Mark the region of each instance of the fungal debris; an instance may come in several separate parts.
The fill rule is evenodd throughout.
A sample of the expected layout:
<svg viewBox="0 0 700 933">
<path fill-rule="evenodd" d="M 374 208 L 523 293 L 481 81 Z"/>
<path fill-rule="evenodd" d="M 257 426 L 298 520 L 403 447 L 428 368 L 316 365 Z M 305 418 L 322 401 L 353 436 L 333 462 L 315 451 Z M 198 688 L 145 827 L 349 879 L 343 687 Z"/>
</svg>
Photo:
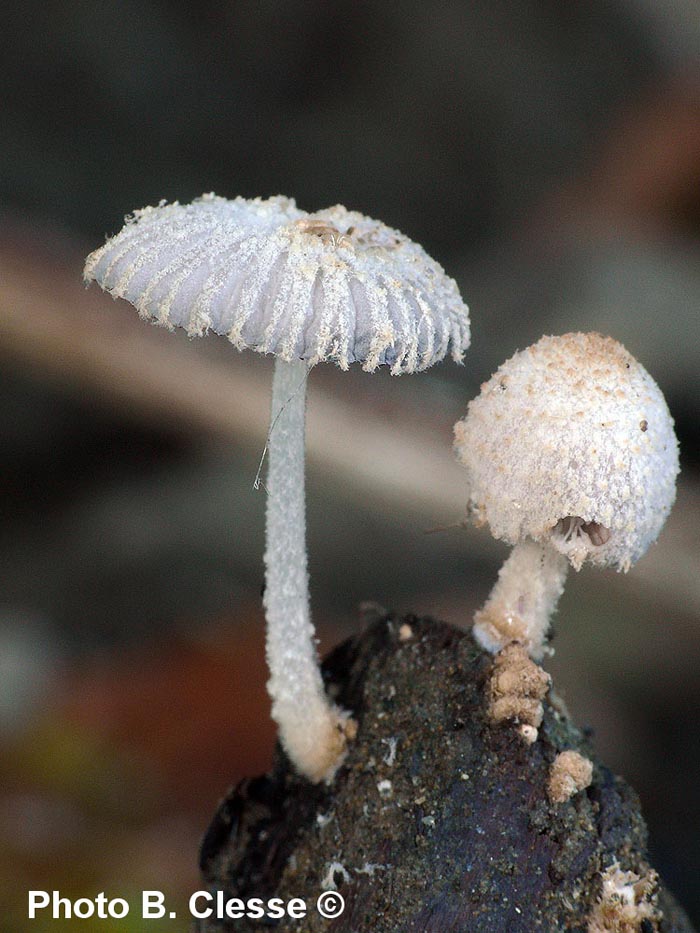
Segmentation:
<svg viewBox="0 0 700 933">
<path fill-rule="evenodd" d="M 398 742 L 398 737 L 392 737 L 388 739 L 382 739 L 382 744 L 386 744 L 388 747 L 388 751 L 386 755 L 383 759 L 384 764 L 391 768 L 394 765 L 396 758 Z"/>
<path fill-rule="evenodd" d="M 586 522 L 581 517 L 569 515 L 559 520 L 552 531 L 552 540 L 558 550 L 566 555 L 574 568 L 578 570 L 591 552 L 593 548 L 599 548 L 608 543 L 611 537 L 611 531 L 599 522 L 593 521 Z"/>
<path fill-rule="evenodd" d="M 352 239 L 353 227 L 349 227 L 345 233 L 341 233 L 336 226 L 326 221 L 309 219 L 302 219 L 296 221 L 294 225 L 299 231 L 308 235 L 319 237 L 324 245 L 328 245 L 339 248 L 354 248 L 354 244 Z"/>
<path fill-rule="evenodd" d="M 492 722 L 515 721 L 519 726 L 519 732 L 527 744 L 531 744 L 537 739 L 539 727 L 543 718 L 543 707 L 542 702 L 551 684 L 551 677 L 530 658 L 525 647 L 517 642 L 510 642 L 495 657 L 488 684 L 488 703 L 487 712 Z"/>
<path fill-rule="evenodd" d="M 337 861 L 333 861 L 328 866 L 326 873 L 320 882 L 322 890 L 337 890 L 339 877 L 341 883 L 349 883 L 351 880 L 351 875 L 341 862 Z"/>
<path fill-rule="evenodd" d="M 625 872 L 621 870 L 619 864 L 615 863 L 606 869 L 602 876 L 601 896 L 588 920 L 587 933 L 648 933 L 658 930 L 662 915 L 658 907 L 658 875 L 652 869 L 642 876 L 632 871 Z"/>
<path fill-rule="evenodd" d="M 354 870 L 356 874 L 362 874 L 373 878 L 376 872 L 386 870 L 391 866 L 378 863 L 365 862 L 361 868 L 355 868 Z"/>
<path fill-rule="evenodd" d="M 551 767 L 547 787 L 547 792 L 550 802 L 557 804 L 564 803 L 577 793 L 588 787 L 592 783 L 593 771 L 592 762 L 579 753 L 573 750 L 567 750 L 557 755 Z"/>
</svg>

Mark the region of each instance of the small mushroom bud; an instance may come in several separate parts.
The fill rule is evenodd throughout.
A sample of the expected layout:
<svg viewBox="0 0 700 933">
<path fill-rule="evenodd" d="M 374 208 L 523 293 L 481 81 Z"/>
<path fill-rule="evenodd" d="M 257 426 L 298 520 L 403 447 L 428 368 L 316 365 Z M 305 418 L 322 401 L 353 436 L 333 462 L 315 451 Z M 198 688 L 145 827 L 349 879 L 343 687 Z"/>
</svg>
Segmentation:
<svg viewBox="0 0 700 933">
<path fill-rule="evenodd" d="M 578 571 L 585 561 L 627 571 L 657 537 L 674 501 L 679 454 L 671 417 L 660 389 L 642 366 L 616 340 L 596 334 L 574 333 L 556 337 L 544 337 L 531 347 L 514 355 L 482 386 L 480 395 L 470 403 L 467 416 L 455 426 L 455 449 L 468 474 L 469 505 L 478 522 L 487 522 L 494 536 L 515 546 L 485 607 L 476 615 L 474 633 L 481 645 L 494 652 L 513 639 L 523 642 L 533 657 L 542 657 L 549 620 L 563 589 L 568 563 Z"/>
</svg>

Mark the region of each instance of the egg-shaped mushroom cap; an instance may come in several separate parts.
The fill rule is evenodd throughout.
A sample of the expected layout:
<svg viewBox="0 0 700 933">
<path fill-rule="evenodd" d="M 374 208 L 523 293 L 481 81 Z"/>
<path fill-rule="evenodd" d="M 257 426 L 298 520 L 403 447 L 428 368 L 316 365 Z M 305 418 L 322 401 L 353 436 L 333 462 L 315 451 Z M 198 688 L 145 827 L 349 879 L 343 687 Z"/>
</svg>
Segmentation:
<svg viewBox="0 0 700 933">
<path fill-rule="evenodd" d="M 675 499 L 675 480 L 679 470 L 678 449 L 673 422 L 660 389 L 643 367 L 616 340 L 596 334 L 575 333 L 543 338 L 531 347 L 514 355 L 481 388 L 481 394 L 469 404 L 467 416 L 455 426 L 455 450 L 467 469 L 470 507 L 477 520 L 489 522 L 493 535 L 514 545 L 525 537 L 550 541 L 578 569 L 585 559 L 627 570 L 657 537 Z"/>
<path fill-rule="evenodd" d="M 399 232 L 340 205 L 311 214 L 298 209 L 293 199 L 278 196 L 265 200 L 225 199 L 209 193 L 187 205 L 165 203 L 134 212 L 119 233 L 87 258 L 84 275 L 86 282 L 97 281 L 105 290 L 134 304 L 141 315 L 167 327 L 182 326 L 193 336 L 210 330 L 228 337 L 235 346 L 273 354 L 287 361 L 303 359 L 310 365 L 330 359 L 344 368 L 357 360 L 367 371 L 387 363 L 395 373 L 422 370 L 443 358 L 449 350 L 458 362 L 469 343 L 469 317 L 454 281 L 421 248 Z"/>
</svg>

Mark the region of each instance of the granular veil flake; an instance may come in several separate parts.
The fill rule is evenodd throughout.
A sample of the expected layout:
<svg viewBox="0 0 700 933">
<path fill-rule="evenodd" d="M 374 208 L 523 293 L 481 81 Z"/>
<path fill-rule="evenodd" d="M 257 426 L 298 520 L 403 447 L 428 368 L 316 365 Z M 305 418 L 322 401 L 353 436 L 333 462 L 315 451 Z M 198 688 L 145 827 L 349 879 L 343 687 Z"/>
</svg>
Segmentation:
<svg viewBox="0 0 700 933">
<path fill-rule="evenodd" d="M 210 330 L 228 337 L 235 346 L 273 354 L 284 361 L 303 360 L 310 366 L 329 359 L 343 368 L 358 361 L 368 372 L 385 363 L 396 373 L 426 369 L 449 353 L 459 362 L 469 342 L 469 316 L 455 283 L 419 245 L 382 223 L 339 205 L 310 214 L 297 208 L 294 200 L 283 197 L 227 200 L 209 193 L 187 205 L 165 203 L 134 212 L 120 232 L 87 258 L 85 281 L 97 280 L 105 290 L 134 304 L 142 316 L 169 327 L 180 326 L 196 336 Z"/>
</svg>

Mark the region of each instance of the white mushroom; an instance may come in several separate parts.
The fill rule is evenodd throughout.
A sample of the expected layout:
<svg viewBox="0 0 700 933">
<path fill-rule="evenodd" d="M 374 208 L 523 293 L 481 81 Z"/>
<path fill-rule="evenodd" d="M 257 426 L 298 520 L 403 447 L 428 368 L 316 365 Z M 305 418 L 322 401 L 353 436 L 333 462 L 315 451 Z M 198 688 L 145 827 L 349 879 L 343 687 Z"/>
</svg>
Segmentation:
<svg viewBox="0 0 700 933">
<path fill-rule="evenodd" d="M 356 361 L 368 372 L 385 363 L 394 374 L 423 370 L 450 353 L 459 362 L 469 342 L 469 315 L 453 280 L 417 244 L 379 222 L 337 206 L 311 214 L 299 210 L 293 200 L 282 197 L 226 200 L 210 193 L 188 205 L 164 204 L 134 212 L 122 230 L 86 259 L 85 281 L 97 281 L 105 290 L 134 304 L 142 316 L 167 327 L 182 326 L 193 336 L 210 330 L 227 337 L 237 348 L 275 354 L 267 486 L 265 607 L 267 622 L 268 687 L 282 744 L 296 768 L 313 781 L 330 780 L 343 759 L 347 738 L 354 726 L 348 715 L 328 701 L 319 669 L 309 608 L 305 536 L 304 451 L 306 380 L 310 367 L 321 361 L 333 361 L 344 369 Z"/>
<path fill-rule="evenodd" d="M 642 366 L 615 340 L 596 334 L 573 334 L 544 338 L 504 363 L 470 404 L 466 418 L 455 425 L 455 450 L 468 472 L 469 506 L 478 523 L 487 521 L 494 536 L 515 546 L 484 608 L 476 614 L 474 634 L 482 646 L 495 653 L 512 639 L 522 642 L 534 658 L 541 658 L 551 615 L 562 592 L 569 562 L 577 571 L 586 560 L 627 571 L 657 537 L 673 503 L 678 469 L 678 450 L 671 417 L 660 389 Z"/>
</svg>

